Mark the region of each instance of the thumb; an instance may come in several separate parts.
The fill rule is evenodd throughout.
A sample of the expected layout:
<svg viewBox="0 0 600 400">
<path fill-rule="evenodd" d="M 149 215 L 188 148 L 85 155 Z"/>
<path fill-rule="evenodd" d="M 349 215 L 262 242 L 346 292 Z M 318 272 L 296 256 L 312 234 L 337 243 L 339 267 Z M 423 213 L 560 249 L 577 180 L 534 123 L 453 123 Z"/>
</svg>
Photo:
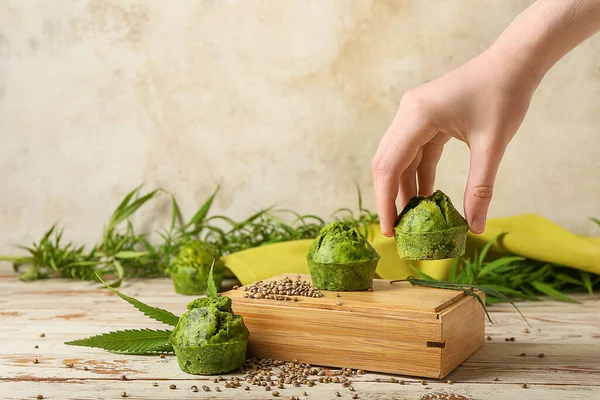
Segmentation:
<svg viewBox="0 0 600 400">
<path fill-rule="evenodd" d="M 464 207 L 467 220 L 471 231 L 476 234 L 480 234 L 484 231 L 489 207 L 492 198 L 495 179 L 501 160 L 504 154 L 505 147 L 501 145 L 493 145 L 488 143 L 480 146 L 473 146 L 471 150 L 470 169 L 464 197 Z"/>
</svg>

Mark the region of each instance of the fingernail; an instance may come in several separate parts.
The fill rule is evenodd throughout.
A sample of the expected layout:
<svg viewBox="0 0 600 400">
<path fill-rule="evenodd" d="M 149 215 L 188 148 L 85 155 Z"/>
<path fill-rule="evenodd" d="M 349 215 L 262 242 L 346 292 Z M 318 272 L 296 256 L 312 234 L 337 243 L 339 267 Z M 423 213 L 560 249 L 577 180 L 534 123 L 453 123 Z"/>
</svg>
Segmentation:
<svg viewBox="0 0 600 400">
<path fill-rule="evenodd" d="M 388 230 L 384 229 L 384 226 L 380 224 L 380 228 L 383 235 L 387 237 L 389 237 L 393 236 L 393 233 Z"/>
<path fill-rule="evenodd" d="M 478 234 L 483 233 L 483 232 L 485 228 L 486 218 L 485 214 L 476 214 L 473 218 L 471 224 L 471 228 L 472 232 Z"/>
</svg>

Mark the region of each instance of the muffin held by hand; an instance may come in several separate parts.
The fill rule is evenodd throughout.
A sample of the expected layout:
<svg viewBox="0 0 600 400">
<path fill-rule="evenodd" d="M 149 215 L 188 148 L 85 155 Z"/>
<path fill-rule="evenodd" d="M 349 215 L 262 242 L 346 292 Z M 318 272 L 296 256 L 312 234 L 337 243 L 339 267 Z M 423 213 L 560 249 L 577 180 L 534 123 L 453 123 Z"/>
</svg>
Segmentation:
<svg viewBox="0 0 600 400">
<path fill-rule="evenodd" d="M 334 222 L 324 227 L 314 241 L 308 253 L 307 259 L 313 284 L 321 290 L 342 291 L 352 291 L 365 290 L 371 287 L 376 267 L 380 258 L 378 253 L 357 229 L 341 222 Z"/>
<path fill-rule="evenodd" d="M 425 197 L 421 196 L 413 197 L 401 212 L 395 224 L 394 232 L 398 253 L 401 259 L 410 260 L 431 260 L 452 258 L 464 255 L 468 228 L 467 222 L 454 207 L 448 197 L 442 192 L 438 190 L 433 195 Z"/>
</svg>

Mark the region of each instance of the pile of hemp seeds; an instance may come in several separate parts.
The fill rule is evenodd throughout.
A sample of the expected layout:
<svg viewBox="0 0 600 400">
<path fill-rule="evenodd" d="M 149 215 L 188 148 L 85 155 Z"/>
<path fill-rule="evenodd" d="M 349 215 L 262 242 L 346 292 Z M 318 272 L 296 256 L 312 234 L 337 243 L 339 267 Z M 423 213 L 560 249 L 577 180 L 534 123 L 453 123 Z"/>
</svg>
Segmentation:
<svg viewBox="0 0 600 400">
<path fill-rule="evenodd" d="M 298 296 L 303 297 L 319 298 L 324 296 L 318 288 L 313 286 L 311 282 L 300 280 L 300 276 L 295 280 L 286 277 L 277 281 L 259 281 L 244 287 L 244 298 L 261 299 L 267 299 L 287 301 L 299 301 Z"/>
</svg>

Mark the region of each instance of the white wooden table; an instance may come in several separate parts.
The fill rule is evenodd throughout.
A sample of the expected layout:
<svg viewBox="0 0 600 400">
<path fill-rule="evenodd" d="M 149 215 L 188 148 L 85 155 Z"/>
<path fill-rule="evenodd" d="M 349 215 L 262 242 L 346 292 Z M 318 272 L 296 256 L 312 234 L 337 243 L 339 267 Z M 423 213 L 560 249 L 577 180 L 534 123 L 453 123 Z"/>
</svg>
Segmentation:
<svg viewBox="0 0 600 400">
<path fill-rule="evenodd" d="M 249 391 L 223 388 L 218 394 L 211 379 L 189 375 L 180 371 L 174 356 L 164 358 L 116 355 L 99 349 L 65 346 L 63 342 L 116 329 L 133 328 L 163 328 L 105 289 L 90 283 L 55 279 L 30 283 L 19 282 L 5 263 L 0 269 L 0 399 L 25 399 L 43 395 L 45 399 L 120 399 L 122 391 L 134 399 L 273 399 L 272 394 L 254 387 Z M 428 380 L 424 386 L 418 378 L 404 377 L 405 385 L 386 382 L 391 376 L 370 373 L 353 377 L 353 385 L 360 399 L 446 399 L 450 400 L 485 399 L 600 399 L 600 296 L 591 297 L 582 295 L 576 297 L 582 304 L 567 304 L 550 301 L 521 303 L 520 308 L 534 326 L 529 334 L 524 332 L 526 325 L 509 305 L 496 305 L 489 308 L 496 325 L 488 325 L 486 333 L 493 339 L 448 377 L 452 382 Z M 127 281 L 122 291 L 152 305 L 160 306 L 180 315 L 192 297 L 176 295 L 169 279 Z M 353 393 L 337 384 L 318 384 L 313 387 L 289 388 L 280 390 L 282 400 L 298 395 L 302 399 L 336 399 L 334 392 L 339 391 L 342 399 L 350 399 Z M 209 392 L 191 392 L 191 385 L 207 385 L 214 389 Z M 506 337 L 515 337 L 515 342 L 505 342 Z M 168 389 L 171 384 L 178 386 L 175 390 Z"/>
</svg>

